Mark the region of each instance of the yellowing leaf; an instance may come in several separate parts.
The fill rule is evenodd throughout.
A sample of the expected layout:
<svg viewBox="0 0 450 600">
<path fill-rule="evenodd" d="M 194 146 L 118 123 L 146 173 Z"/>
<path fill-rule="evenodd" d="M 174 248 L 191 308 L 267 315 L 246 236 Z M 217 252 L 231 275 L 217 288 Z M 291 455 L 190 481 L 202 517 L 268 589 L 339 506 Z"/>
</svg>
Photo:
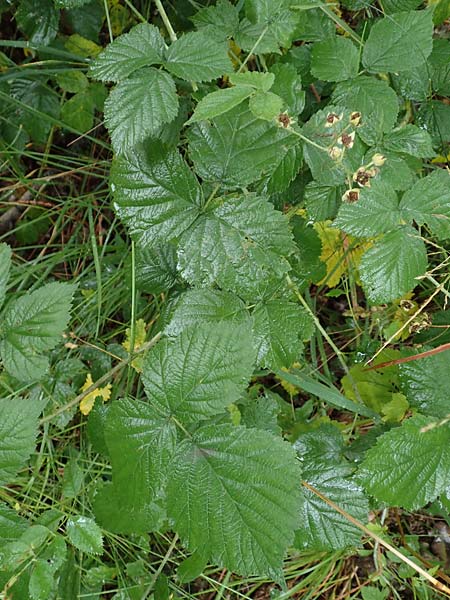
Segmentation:
<svg viewBox="0 0 450 600">
<path fill-rule="evenodd" d="M 91 57 L 95 57 L 102 51 L 102 47 L 90 40 L 85 38 L 78 34 L 74 34 L 69 37 L 65 43 L 65 47 L 68 51 L 85 58 Z"/>
<path fill-rule="evenodd" d="M 135 324 L 134 339 L 134 343 L 133 354 L 145 343 L 146 337 L 146 322 L 142 319 L 138 319 Z M 123 347 L 130 355 L 131 351 L 131 328 L 126 328 L 126 335 L 125 339 L 122 344 Z M 139 356 L 133 360 L 131 364 L 136 371 L 141 372 L 142 366 L 143 356 Z"/>
<path fill-rule="evenodd" d="M 280 383 L 285 390 L 290 396 L 294 396 L 297 393 L 298 389 L 296 386 L 281 378 L 277 377 L 275 378 L 279 379 Z M 294 368 L 299 368 L 301 367 L 300 363 L 296 362 L 291 366 Z M 286 367 L 282 367 L 281 370 L 284 371 L 288 372 L 290 371 Z"/>
<path fill-rule="evenodd" d="M 371 242 L 356 242 L 356 239 L 349 235 L 345 234 L 339 230 L 330 226 L 331 221 L 324 221 L 314 225 L 322 244 L 322 251 L 320 259 L 326 266 L 327 270 L 326 276 L 318 284 L 324 283 L 331 288 L 337 286 L 343 274 L 347 273 L 352 274 L 357 283 L 359 280 L 357 270 L 359 263 L 364 252 L 371 246 Z"/>
<path fill-rule="evenodd" d="M 95 403 L 96 398 L 102 398 L 103 402 L 109 401 L 111 394 L 111 390 L 112 386 L 109 382 L 106 386 L 99 388 L 94 389 L 94 390 L 86 395 L 80 402 L 80 412 L 84 415 L 88 415 L 91 411 Z M 92 376 L 89 372 L 86 377 L 86 380 L 81 389 L 82 392 L 84 392 L 90 388 L 93 384 Z"/>
</svg>

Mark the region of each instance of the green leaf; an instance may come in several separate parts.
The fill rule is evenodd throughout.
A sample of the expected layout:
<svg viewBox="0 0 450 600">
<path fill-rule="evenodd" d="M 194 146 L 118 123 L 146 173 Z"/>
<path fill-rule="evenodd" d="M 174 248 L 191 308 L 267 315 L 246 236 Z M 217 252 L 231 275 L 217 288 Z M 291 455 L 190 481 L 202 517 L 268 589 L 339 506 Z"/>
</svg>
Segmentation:
<svg viewBox="0 0 450 600">
<path fill-rule="evenodd" d="M 311 181 L 305 188 L 304 195 L 306 210 L 311 219 L 316 222 L 334 218 L 341 203 L 341 198 L 345 189 L 341 186 L 332 186 L 319 183 L 315 181 Z"/>
<path fill-rule="evenodd" d="M 170 336 L 174 336 L 178 335 L 187 328 L 193 325 L 199 326 L 203 323 L 208 323 L 215 324 L 224 321 L 230 321 L 237 324 L 243 325 L 250 320 L 244 304 L 238 297 L 231 293 L 213 289 L 194 289 L 189 290 L 182 294 L 176 304 L 176 307 L 169 324 L 164 331 Z"/>
<path fill-rule="evenodd" d="M 88 90 L 76 94 L 64 103 L 61 109 L 61 120 L 65 122 L 69 127 L 81 133 L 86 132 L 92 128 L 94 121 L 94 102 L 92 97 Z"/>
<path fill-rule="evenodd" d="M 418 283 L 416 278 L 425 273 L 427 266 L 427 254 L 425 245 L 413 228 L 403 227 L 395 231 L 388 233 L 378 241 L 363 255 L 359 267 L 360 275 L 364 290 L 369 301 L 374 304 L 381 304 L 400 298 L 413 289 Z"/>
<path fill-rule="evenodd" d="M 210 81 L 215 79 L 232 70 L 232 65 L 228 55 L 228 48 L 225 41 L 221 42 L 211 37 L 206 30 L 202 30 L 195 32 L 190 32 L 183 35 L 177 40 L 171 44 L 166 54 L 166 61 L 163 63 L 167 70 L 177 77 L 187 80 L 200 81 Z"/>
<path fill-rule="evenodd" d="M 113 402 L 107 418 L 105 437 L 113 468 L 113 484 L 123 505 L 132 515 L 149 509 L 150 504 L 159 497 L 165 484 L 167 467 L 172 457 L 177 439 L 176 425 L 169 419 L 160 415 L 150 403 L 127 398 Z"/>
<path fill-rule="evenodd" d="M 72 70 L 60 72 L 56 77 L 57 83 L 61 89 L 67 92 L 74 93 L 80 92 L 86 90 L 89 85 L 89 81 L 85 74 L 82 71 Z"/>
<path fill-rule="evenodd" d="M 431 69 L 432 88 L 440 95 L 445 96 L 450 95 L 450 43 L 448 40 L 438 38 L 433 40 L 433 50 L 429 58 L 428 64 L 426 66 Z M 437 15 L 435 11 L 434 16 Z"/>
<path fill-rule="evenodd" d="M 444 146 L 445 142 L 450 139 L 450 105 L 438 100 L 432 100 L 422 104 L 417 112 L 417 123 L 422 127 L 426 129 L 432 138 L 434 144 L 440 146 Z"/>
<path fill-rule="evenodd" d="M 12 252 L 10 247 L 6 243 L 1 243 L 0 246 L 0 310 L 3 305 L 6 293 L 6 287 L 8 282 L 10 269 L 11 265 L 11 258 Z"/>
<path fill-rule="evenodd" d="M 35 443 L 38 427 L 38 418 L 42 410 L 42 403 L 17 397 L 13 399 L 9 398 L 0 398 L 0 484 L 9 483 L 15 476 L 19 469 L 23 467 L 35 448 Z"/>
<path fill-rule="evenodd" d="M 170 289 L 177 283 L 178 279 L 177 266 L 176 247 L 174 244 L 161 242 L 153 246 L 136 246 L 136 283 L 139 289 L 150 294 L 157 295 Z"/>
<path fill-rule="evenodd" d="M 358 201 L 354 203 L 343 203 L 340 208 L 337 217 L 332 225 L 341 229 L 348 233 L 359 237 L 372 236 L 387 232 L 393 229 L 401 223 L 401 215 L 397 195 L 390 185 L 385 183 L 379 179 L 375 179 L 370 188 L 362 188 L 360 191 L 360 196 Z"/>
<path fill-rule="evenodd" d="M 240 85 L 235 87 L 218 90 L 207 95 L 198 103 L 193 114 L 187 123 L 194 123 L 199 121 L 216 117 L 228 111 L 237 106 L 254 93 L 254 88 L 246 85 Z"/>
<path fill-rule="evenodd" d="M 246 15 L 250 22 L 261 27 L 261 34 L 265 32 L 263 38 L 264 48 L 257 45 L 256 53 L 277 52 L 280 46 L 286 48 L 290 46 L 295 35 L 295 30 L 299 20 L 299 15 L 297 11 L 290 10 L 291 0 L 279 0 L 275 2 L 272 0 L 245 0 Z"/>
<path fill-rule="evenodd" d="M 446 239 L 450 238 L 450 176 L 448 172 L 444 170 L 438 170 L 421 179 L 411 188 L 405 193 L 400 203 L 399 208 L 404 219 L 408 221 L 414 220 L 419 225 L 426 223 L 435 235 L 442 239 Z"/>
<path fill-rule="evenodd" d="M 271 121 L 280 114 L 284 103 L 282 98 L 271 92 L 266 92 L 258 91 L 249 99 L 249 107 L 254 116 L 264 120 Z"/>
<path fill-rule="evenodd" d="M 148 137 L 157 134 L 160 127 L 164 124 L 169 123 L 176 117 L 178 110 L 178 98 L 174 81 L 168 74 L 152 67 L 141 68 L 127 79 L 121 82 L 113 89 L 105 103 L 105 121 L 111 136 L 111 140 L 115 151 L 120 154 L 131 148 Z"/>
<path fill-rule="evenodd" d="M 432 10 L 414 11 L 396 13 L 378 21 L 371 29 L 363 50 L 362 61 L 365 68 L 372 72 L 394 72 L 403 71 L 414 68 L 424 62 L 432 51 L 432 35 L 433 31 Z"/>
<path fill-rule="evenodd" d="M 257 189 L 263 193 L 268 195 L 275 194 L 280 194 L 288 189 L 290 185 L 295 179 L 302 165 L 303 159 L 303 154 L 301 146 L 294 146 L 288 150 L 286 154 L 282 157 L 274 171 L 267 177 L 263 178 L 259 184 Z"/>
<path fill-rule="evenodd" d="M 265 368 L 275 368 L 290 367 L 301 355 L 303 348 L 302 340 L 308 339 L 311 334 L 311 320 L 308 314 L 297 304 L 279 299 L 274 299 L 257 305 L 252 314 L 254 323 L 253 327 L 255 344 L 257 349 L 257 364 Z"/>
<path fill-rule="evenodd" d="M 0 503 L 0 538 L 3 544 L 5 545 L 20 538 L 23 533 L 28 527 L 28 522 L 22 517 L 18 515 L 17 511 L 11 508 L 7 505 L 3 503 Z M 0 566 L 3 566 L 1 560 L 0 561 Z M 1 400 L 0 405 L 1 407 Z M 0 450 L 1 455 L 1 448 Z M 1 447 L 1 441 L 0 446 Z"/>
<path fill-rule="evenodd" d="M 395 130 L 391 132 L 383 138 L 383 147 L 388 151 L 404 153 L 420 158 L 426 158 L 433 157 L 435 153 L 432 147 L 432 141 L 429 134 L 415 125 L 409 124 L 401 128 Z"/>
<path fill-rule="evenodd" d="M 251 574 L 265 575 L 280 580 L 282 563 L 285 553 L 293 538 L 293 531 L 298 522 L 299 490 L 300 471 L 294 452 L 290 445 L 266 432 L 226 424 L 217 426 L 205 426 L 194 433 L 192 439 L 186 440 L 180 445 L 169 476 L 168 495 L 168 512 L 174 523 L 175 529 L 191 550 L 202 548 L 205 554 L 215 563 L 244 575 Z"/>
<path fill-rule="evenodd" d="M 29 587 L 30 598 L 34 600 L 47 600 L 50 596 L 55 584 L 54 580 L 55 570 L 54 566 L 46 560 L 40 559 L 38 557 L 34 563 L 31 572 Z"/>
<path fill-rule="evenodd" d="M 79 515 L 81 516 L 71 517 L 67 520 L 66 531 L 69 541 L 80 551 L 90 554 L 103 554 L 103 538 L 101 530 L 94 520 L 91 518 Z"/>
<path fill-rule="evenodd" d="M 448 425 L 434 428 L 424 432 L 420 430 L 429 424 L 430 420 L 418 414 L 399 427 L 393 429 L 379 437 L 375 446 L 368 451 L 361 466 L 360 477 L 366 490 L 379 501 L 411 510 L 420 508 L 437 497 L 447 487 L 450 474 L 450 429 Z"/>
<path fill-rule="evenodd" d="M 271 74 L 275 74 L 275 81 L 270 90 L 282 98 L 286 106 L 289 113 L 293 115 L 297 115 L 303 111 L 305 104 L 305 93 L 302 89 L 302 82 L 301 77 L 297 72 L 296 68 L 291 64 L 277 63 L 271 67 Z"/>
<path fill-rule="evenodd" d="M 53 119 L 58 118 L 60 110 L 60 98 L 53 90 L 39 81 L 34 81 L 23 79 L 16 83 L 11 94 L 22 103 L 31 109 L 29 110 L 22 106 L 18 110 L 18 116 L 25 129 L 34 142 L 43 144 L 47 141 L 47 137 L 53 124 Z"/>
<path fill-rule="evenodd" d="M 234 292 L 242 297 L 255 298 L 262 286 L 266 286 L 270 279 L 280 279 L 289 269 L 289 265 L 284 257 L 293 249 L 292 238 L 286 217 L 281 213 L 274 210 L 273 205 L 263 198 L 252 195 L 233 198 L 228 197 L 220 205 L 199 217 L 189 230 L 184 233 L 180 240 L 179 251 L 179 266 L 182 275 L 190 284 L 206 286 L 215 282 L 223 289 Z"/>
<path fill-rule="evenodd" d="M 298 138 L 273 124 L 254 117 L 246 106 L 241 105 L 210 121 L 195 124 L 188 130 L 189 154 L 200 177 L 205 181 L 220 182 L 223 187 L 230 189 L 248 185 L 260 179 L 262 173 L 268 174 L 274 171 L 282 158 L 290 148 L 298 143 Z"/>
<path fill-rule="evenodd" d="M 236 86 L 240 85 L 249 86 L 257 90 L 265 92 L 269 91 L 273 85 L 275 80 L 275 77 L 273 73 L 253 71 L 247 71 L 240 73 L 231 73 L 229 76 L 229 82 Z"/>
<path fill-rule="evenodd" d="M 29 41 L 34 44 L 46 46 L 55 38 L 58 32 L 59 20 L 59 11 L 56 10 L 52 0 L 39 0 L 39 3 L 32 0 L 21 0 L 17 11 L 15 17 L 18 28 L 28 37 Z"/>
<path fill-rule="evenodd" d="M 177 150 L 166 150 L 160 143 L 148 141 L 129 152 L 125 157 L 116 159 L 113 163 L 111 175 L 111 186 L 114 196 L 116 212 L 128 227 L 131 235 L 144 247 L 162 241 L 166 242 L 180 235 L 198 216 L 203 199 L 201 190 L 196 178 Z"/>
<path fill-rule="evenodd" d="M 56 7 L 61 8 L 69 9 L 78 8 L 83 6 L 93 1 L 91 0 L 54 0 L 55 4 Z"/>
<path fill-rule="evenodd" d="M 395 13 L 412 10 L 416 9 L 422 2 L 419 0 L 384 0 L 383 7 L 384 13 L 389 15 Z"/>
<path fill-rule="evenodd" d="M 215 37 L 220 39 L 224 39 L 233 37 L 235 32 L 238 28 L 239 24 L 239 10 L 227 0 L 218 0 L 216 4 L 212 6 L 202 8 L 190 19 L 199 30 L 204 27 L 208 28 L 208 33 L 213 32 Z"/>
<path fill-rule="evenodd" d="M 401 389 L 406 396 L 410 404 L 424 414 L 436 417 L 442 419 L 448 415 L 450 411 L 448 399 L 448 387 L 446 383 L 447 378 L 450 371 L 450 357 L 449 352 L 441 352 L 438 354 L 412 361 L 408 363 L 401 364 L 399 368 Z"/>
<path fill-rule="evenodd" d="M 160 64 L 164 61 L 165 43 L 157 27 L 146 23 L 141 23 L 132 28 L 128 33 L 119 36 L 110 44 L 106 48 L 92 63 L 89 70 L 91 77 L 104 81 L 118 82 L 128 78 L 133 73 L 142 67 L 156 64 Z"/>
<path fill-rule="evenodd" d="M 21 381 L 30 381 L 38 379 L 44 375 L 49 365 L 49 358 L 44 353 L 54 348 L 61 339 L 61 335 L 68 324 L 70 307 L 75 286 L 61 283 L 49 283 L 8 305 L 2 316 L 2 322 L 0 328 L 0 353 L 5 369 L 16 378 Z"/>
<path fill-rule="evenodd" d="M 213 324 L 207 323 L 186 329 L 175 339 L 164 339 L 148 352 L 144 362 L 142 379 L 149 399 L 160 415 L 176 415 L 178 419 L 187 423 L 219 413 L 239 397 L 240 392 L 245 388 L 251 376 L 255 357 L 250 330 L 240 325 L 227 322 Z"/>
<path fill-rule="evenodd" d="M 373 145 L 381 138 L 382 134 L 391 130 L 395 125 L 399 108 L 397 96 L 392 88 L 384 81 L 372 77 L 360 76 L 354 79 L 338 84 L 333 92 L 332 99 L 333 103 L 361 113 L 361 122 L 357 130 L 358 134 L 365 143 Z"/>
<path fill-rule="evenodd" d="M 280 435 L 281 431 L 277 421 L 277 417 L 280 410 L 277 402 L 269 390 L 264 390 L 263 394 L 255 397 L 250 390 L 245 399 L 239 402 L 238 408 L 241 418 L 241 423 L 249 428 L 254 428 L 265 431 L 268 431 L 276 435 Z"/>
<path fill-rule="evenodd" d="M 359 59 L 359 52 L 357 48 L 350 39 L 339 36 L 334 37 L 314 44 L 312 48 L 311 59 L 311 72 L 318 80 L 335 82 L 342 81 L 356 77 L 358 73 Z"/>
</svg>

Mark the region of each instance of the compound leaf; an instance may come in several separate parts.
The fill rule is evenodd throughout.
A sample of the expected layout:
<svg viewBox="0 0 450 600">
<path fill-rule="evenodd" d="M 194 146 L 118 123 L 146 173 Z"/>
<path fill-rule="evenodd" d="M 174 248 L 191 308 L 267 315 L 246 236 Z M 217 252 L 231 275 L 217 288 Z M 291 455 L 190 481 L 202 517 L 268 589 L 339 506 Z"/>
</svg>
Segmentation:
<svg viewBox="0 0 450 600">
<path fill-rule="evenodd" d="M 62 333 L 68 324 L 70 307 L 75 286 L 63 283 L 49 283 L 8 305 L 3 313 L 0 331 L 0 353 L 5 369 L 16 378 L 21 381 L 29 381 L 37 379 L 44 375 L 49 365 L 49 359 L 44 353 L 54 348 L 60 340 Z"/>
<path fill-rule="evenodd" d="M 362 61 L 365 68 L 372 72 L 395 72 L 408 70 L 420 65 L 425 61 L 432 51 L 432 35 L 433 31 L 432 10 L 410 11 L 393 14 L 378 21 L 371 29 L 363 50 Z"/>
<path fill-rule="evenodd" d="M 180 235 L 198 216 L 202 200 L 202 193 L 196 178 L 177 150 L 167 150 L 158 142 L 149 141 L 127 153 L 126 157 L 118 158 L 114 161 L 111 176 L 111 186 L 114 196 L 116 212 L 128 227 L 131 235 L 140 241 L 141 246 L 152 245 L 158 241 L 168 241 Z"/>
<path fill-rule="evenodd" d="M 206 426 L 196 431 L 191 439 L 180 444 L 169 478 L 168 491 L 168 514 L 173 519 L 175 529 L 190 550 L 202 548 L 207 556 L 216 563 L 243 574 L 260 574 L 279 579 L 284 555 L 293 538 L 293 532 L 298 522 L 299 490 L 300 471 L 292 446 L 265 431 L 224 424 L 217 426 Z"/>
<path fill-rule="evenodd" d="M 141 23 L 132 28 L 129 32 L 118 37 L 110 44 L 106 48 L 92 63 L 89 71 L 91 76 L 102 81 L 109 81 L 118 82 L 127 78 L 134 72 L 142 67 L 162 63 L 164 59 L 165 43 L 157 27 L 146 23 Z"/>
<path fill-rule="evenodd" d="M 444 170 L 438 170 L 421 179 L 412 187 L 406 191 L 400 203 L 399 208 L 404 219 L 408 221 L 414 220 L 419 225 L 426 223 L 435 235 L 442 239 L 450 238 L 450 176 L 448 172 Z"/>
<path fill-rule="evenodd" d="M 132 74 L 129 78 L 119 83 L 111 92 L 104 105 L 105 122 L 108 128 L 114 150 L 119 154 L 124 152 L 150 136 L 156 136 L 161 125 L 171 122 L 177 115 L 179 103 L 174 81 L 168 74 L 152 67 L 145 67 Z"/>
<path fill-rule="evenodd" d="M 359 52 L 357 48 L 350 39 L 339 36 L 335 37 L 315 43 L 312 48 L 311 59 L 311 73 L 320 80 L 333 82 L 342 81 L 356 77 L 358 73 L 359 59 Z"/>
<path fill-rule="evenodd" d="M 428 431 L 420 431 L 431 422 L 425 417 L 418 415 L 397 428 L 391 430 L 379 437 L 376 444 L 367 453 L 362 464 L 360 474 L 365 489 L 379 501 L 412 510 L 420 508 L 437 497 L 447 487 L 450 474 L 450 429 L 448 425 L 433 428 Z"/>
<path fill-rule="evenodd" d="M 176 338 L 162 340 L 147 353 L 143 367 L 143 380 L 145 389 L 151 403 L 160 414 L 167 416 L 174 415 L 183 422 L 192 422 L 221 412 L 230 404 L 235 401 L 246 386 L 252 374 L 255 355 L 253 348 L 250 329 L 228 322 L 198 324 L 185 330 Z"/>
<path fill-rule="evenodd" d="M 225 41 L 219 41 L 210 36 L 208 32 L 202 30 L 195 32 L 190 32 L 183 35 L 177 40 L 171 44 L 166 54 L 166 61 L 164 64 L 168 71 L 177 77 L 187 80 L 200 81 L 209 81 L 215 79 L 232 70 L 232 65 L 228 55 L 228 47 Z"/>
<path fill-rule="evenodd" d="M 215 282 L 223 289 L 234 292 L 244 297 L 253 297 L 269 279 L 278 279 L 290 269 L 285 257 L 293 248 L 292 238 L 286 217 L 278 211 L 264 198 L 249 195 L 224 200 L 222 204 L 199 217 L 192 227 L 181 237 L 179 249 L 179 266 L 182 276 L 190 283 L 204 286 Z"/>
<path fill-rule="evenodd" d="M 34 402 L 28 399 L 17 398 L 0 398 L 0 484 L 5 484 L 11 481 L 19 469 L 23 467 L 35 448 L 38 425 L 38 419 L 43 404 Z"/>
<path fill-rule="evenodd" d="M 407 227 L 403 227 L 397 230 L 388 233 L 371 247 L 362 257 L 359 268 L 362 283 L 369 301 L 375 304 L 379 304 L 391 301 L 401 297 L 414 288 L 417 283 L 417 277 L 425 273 L 427 266 L 427 258 L 426 247 L 414 229 Z"/>
<path fill-rule="evenodd" d="M 354 203 L 343 203 L 340 208 L 337 217 L 332 225 L 341 228 L 346 232 L 359 237 L 372 236 L 389 231 L 397 226 L 401 221 L 401 215 L 399 211 L 397 195 L 390 185 L 380 180 L 374 180 L 370 188 L 363 188 L 360 192 L 360 197 L 358 201 Z"/>
</svg>

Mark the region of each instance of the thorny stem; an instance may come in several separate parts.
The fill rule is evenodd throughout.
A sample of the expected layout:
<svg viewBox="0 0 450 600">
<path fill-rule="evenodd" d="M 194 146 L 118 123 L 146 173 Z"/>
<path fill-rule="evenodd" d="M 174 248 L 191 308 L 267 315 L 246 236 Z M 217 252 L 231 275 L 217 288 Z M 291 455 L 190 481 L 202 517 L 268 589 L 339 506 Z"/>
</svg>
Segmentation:
<svg viewBox="0 0 450 600">
<path fill-rule="evenodd" d="M 89 394 L 112 378 L 115 374 L 119 372 L 134 360 L 136 356 L 144 352 L 156 344 L 161 337 L 161 331 L 150 340 L 138 348 L 135 353 L 131 352 L 127 358 L 122 360 L 85 390 L 74 398 L 69 402 L 59 408 L 51 414 L 44 417 L 40 420 L 40 425 L 51 420 L 56 416 L 75 406 L 85 398 Z"/>
</svg>

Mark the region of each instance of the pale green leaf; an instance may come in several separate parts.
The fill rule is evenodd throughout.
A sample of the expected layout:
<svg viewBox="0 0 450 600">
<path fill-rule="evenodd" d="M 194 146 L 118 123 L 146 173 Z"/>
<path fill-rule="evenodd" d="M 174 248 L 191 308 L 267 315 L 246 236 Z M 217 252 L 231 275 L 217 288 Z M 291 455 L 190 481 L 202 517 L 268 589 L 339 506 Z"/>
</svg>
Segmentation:
<svg viewBox="0 0 450 600">
<path fill-rule="evenodd" d="M 152 67 L 145 67 L 134 73 L 127 79 L 121 82 L 113 89 L 105 103 L 105 122 L 108 128 L 114 150 L 121 154 L 149 136 L 156 135 L 162 124 L 169 123 L 176 117 L 178 110 L 178 98 L 174 81 L 168 74 Z"/>
<path fill-rule="evenodd" d="M 432 10 L 412 11 L 396 13 L 378 21 L 371 29 L 363 50 L 362 61 L 365 68 L 372 72 L 394 72 L 403 71 L 414 68 L 424 62 L 432 51 L 432 35 L 433 31 Z"/>
<path fill-rule="evenodd" d="M 184 233 L 180 240 L 179 251 L 179 266 L 182 275 L 189 283 L 203 286 L 215 283 L 225 290 L 234 292 L 245 298 L 255 298 L 261 288 L 271 279 L 278 279 L 290 269 L 285 257 L 293 248 L 292 238 L 286 217 L 275 209 L 266 199 L 252 195 L 239 197 L 226 199 L 220 205 L 199 217 L 190 229 Z"/>
<path fill-rule="evenodd" d="M 450 412 L 450 407 L 447 380 L 450 369 L 450 353 L 447 351 L 431 356 L 423 358 L 399 365 L 401 389 L 406 396 L 411 406 L 417 408 L 421 413 L 439 418 L 445 418 Z"/>
<path fill-rule="evenodd" d="M 416 278 L 424 274 L 427 267 L 427 254 L 425 245 L 413 228 L 403 227 L 387 234 L 366 251 L 361 260 L 359 267 L 360 275 L 364 290 L 369 301 L 374 304 L 386 303 L 402 297 L 416 286 L 418 282 Z"/>
<path fill-rule="evenodd" d="M 368 237 L 387 232 L 395 228 L 401 221 L 401 216 L 398 205 L 398 200 L 397 195 L 390 185 L 379 179 L 375 179 L 370 188 L 365 187 L 360 190 L 360 199 L 353 203 L 343 203 L 340 208 L 337 217 L 332 225 L 339 228 L 350 234 L 360 237 Z"/>
<path fill-rule="evenodd" d="M 240 85 L 235 87 L 218 90 L 207 95 L 198 103 L 193 114 L 187 123 L 194 123 L 206 119 L 210 119 L 220 115 L 232 109 L 254 93 L 254 88 L 246 85 Z"/>
<path fill-rule="evenodd" d="M 170 336 L 174 336 L 178 335 L 185 329 L 193 325 L 199 326 L 203 323 L 219 323 L 222 321 L 231 321 L 234 323 L 244 324 L 249 320 L 249 316 L 244 304 L 236 295 L 220 290 L 204 288 L 198 289 L 193 288 L 187 291 L 180 296 L 176 303 L 176 307 L 169 324 L 164 331 Z"/>
<path fill-rule="evenodd" d="M 205 181 L 220 182 L 222 186 L 231 189 L 248 185 L 258 180 L 263 173 L 270 174 L 276 169 L 281 159 L 291 147 L 298 143 L 298 138 L 287 131 L 263 120 L 255 118 L 246 106 L 240 105 L 209 122 L 203 122 L 195 124 L 188 131 L 189 153 L 197 172 Z"/>
<path fill-rule="evenodd" d="M 265 92 L 269 90 L 273 86 L 275 79 L 274 74 L 265 72 L 251 71 L 245 71 L 247 72 L 235 73 L 231 73 L 229 76 L 229 82 L 236 86 L 240 85 L 249 86 L 255 89 Z"/>
<path fill-rule="evenodd" d="M 38 425 L 38 419 L 43 404 L 35 402 L 28 398 L 24 399 L 18 397 L 13 399 L 9 398 L 0 398 L 0 484 L 9 483 L 15 476 L 18 470 L 23 467 L 35 448 Z"/>
<path fill-rule="evenodd" d="M 415 125 L 409 124 L 401 128 L 396 129 L 383 137 L 383 147 L 388 151 L 404 153 L 420 158 L 426 158 L 433 157 L 435 153 L 432 147 L 432 141 L 429 134 Z"/>
<path fill-rule="evenodd" d="M 351 80 L 339 83 L 333 92 L 332 99 L 334 103 L 361 113 L 361 122 L 357 129 L 359 135 L 367 144 L 372 145 L 386 132 L 390 131 L 395 125 L 399 108 L 398 99 L 394 90 L 384 81 L 372 77 L 360 76 Z"/>
<path fill-rule="evenodd" d="M 142 377 L 145 389 L 151 403 L 160 415 L 174 415 L 183 422 L 192 422 L 221 412 L 239 397 L 240 392 L 244 390 L 252 373 L 255 356 L 253 348 L 250 328 L 229 322 L 198 324 L 185 330 L 176 338 L 164 339 L 149 351 L 145 358 Z"/>
<path fill-rule="evenodd" d="M 174 523 L 174 527 L 190 550 L 202 548 L 205 554 L 215 563 L 242 574 L 258 574 L 280 579 L 283 557 L 293 538 L 293 532 L 298 522 L 300 470 L 292 446 L 264 431 L 229 425 L 204 426 L 194 433 L 192 439 L 185 440 L 180 446 L 169 477 L 168 494 L 168 512 Z"/>
<path fill-rule="evenodd" d="M 311 73 L 319 80 L 335 82 L 342 81 L 356 77 L 358 73 L 359 59 L 359 50 L 350 39 L 339 36 L 335 36 L 327 40 L 315 43 L 312 48 L 311 59 Z"/>
<path fill-rule="evenodd" d="M 2 502 L 0 505 L 0 536 L 3 546 L 18 539 L 28 527 L 28 522 L 22 517 L 18 515 L 17 511 Z M 1 400 L 0 405 L 1 407 Z M 0 564 L 1 566 L 1 559 Z"/>
<path fill-rule="evenodd" d="M 271 121 L 281 113 L 284 103 L 281 97 L 269 91 L 267 92 L 258 91 L 254 95 L 250 97 L 249 103 L 249 107 L 254 116 L 267 121 Z"/>
<path fill-rule="evenodd" d="M 253 327 L 255 344 L 257 349 L 257 363 L 264 368 L 274 368 L 290 367 L 301 355 L 303 348 L 302 340 L 308 339 L 311 334 L 311 317 L 297 304 L 280 299 L 275 299 L 258 304 L 252 314 L 254 323 Z"/>
<path fill-rule="evenodd" d="M 177 150 L 166 150 L 160 143 L 148 142 L 128 153 L 126 157 L 116 159 L 113 164 L 111 176 L 111 186 L 114 196 L 116 212 L 128 227 L 131 235 L 140 241 L 143 247 L 162 241 L 166 242 L 180 235 L 198 216 L 202 201 L 202 193 L 196 178 Z"/>
<path fill-rule="evenodd" d="M 438 170 L 421 179 L 411 188 L 405 193 L 400 203 L 399 208 L 404 219 L 409 221 L 413 220 L 420 225 L 426 223 L 435 235 L 442 239 L 446 239 L 450 238 L 450 174 L 444 170 Z"/>
<path fill-rule="evenodd" d="M 12 252 L 10 247 L 6 243 L 1 243 L 0 246 L 0 310 L 3 305 L 6 293 L 6 287 L 8 282 L 10 269 L 11 265 L 11 258 Z"/>
<path fill-rule="evenodd" d="M 62 338 L 62 334 L 69 321 L 69 311 L 75 286 L 62 283 L 49 283 L 11 303 L 3 313 L 0 329 L 0 353 L 5 369 L 16 378 L 21 381 L 29 381 L 37 379 L 44 375 L 49 365 L 48 355 L 44 353 L 54 348 Z"/>
<path fill-rule="evenodd" d="M 70 517 L 67 522 L 66 529 L 67 536 L 71 544 L 72 544 L 79 550 L 88 554 L 101 554 L 103 551 L 103 538 L 101 530 L 94 520 L 91 518 L 79 515 L 81 516 Z"/>
<path fill-rule="evenodd" d="M 168 71 L 177 77 L 187 80 L 200 81 L 209 81 L 215 79 L 232 70 L 232 65 L 228 55 L 228 48 L 226 43 L 213 38 L 209 35 L 207 30 L 202 30 L 195 32 L 190 32 L 183 35 L 177 40 L 171 44 L 166 54 L 166 60 L 164 64 Z"/>
<path fill-rule="evenodd" d="M 366 490 L 378 500 L 391 506 L 398 506 L 411 510 L 420 508 L 437 497 L 447 487 L 450 474 L 450 429 L 449 425 L 433 428 L 424 432 L 420 430 L 431 422 L 428 418 L 419 415 L 409 420 L 400 427 L 395 428 L 379 437 L 375 446 L 368 451 L 361 466 L 360 477 Z"/>
<path fill-rule="evenodd" d="M 110 44 L 106 48 L 91 64 L 89 72 L 91 77 L 104 81 L 118 82 L 127 78 L 134 72 L 142 67 L 162 63 L 164 59 L 165 43 L 157 27 L 146 23 L 141 23 L 132 28 L 129 32 L 118 37 Z"/>
</svg>

